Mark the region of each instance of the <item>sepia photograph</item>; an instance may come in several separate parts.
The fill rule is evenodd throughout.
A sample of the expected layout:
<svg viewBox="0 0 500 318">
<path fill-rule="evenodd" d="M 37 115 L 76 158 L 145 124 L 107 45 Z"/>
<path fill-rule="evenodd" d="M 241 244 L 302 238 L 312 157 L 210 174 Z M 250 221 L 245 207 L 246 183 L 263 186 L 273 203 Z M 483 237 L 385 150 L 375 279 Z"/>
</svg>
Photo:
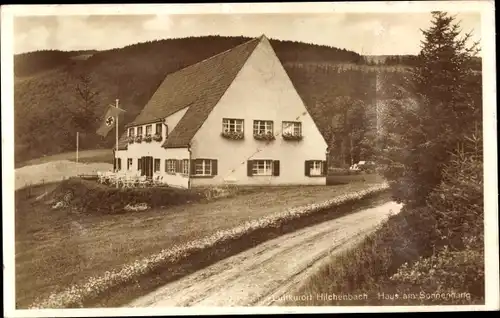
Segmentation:
<svg viewBox="0 0 500 318">
<path fill-rule="evenodd" d="M 494 2 L 487 1 L 214 4 L 2 6 L 2 156 L 4 267 L 4 317 L 49 317 L 79 315 L 141 315 L 249 313 L 498 310 L 498 205 Z"/>
</svg>

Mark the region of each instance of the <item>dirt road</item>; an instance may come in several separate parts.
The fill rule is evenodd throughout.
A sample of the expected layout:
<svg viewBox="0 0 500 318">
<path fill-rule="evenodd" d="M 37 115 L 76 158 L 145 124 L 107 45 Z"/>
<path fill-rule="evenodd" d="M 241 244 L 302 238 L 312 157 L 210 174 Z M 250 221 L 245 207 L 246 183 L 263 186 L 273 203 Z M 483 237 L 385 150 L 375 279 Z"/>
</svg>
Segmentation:
<svg viewBox="0 0 500 318">
<path fill-rule="evenodd" d="M 299 283 L 332 255 L 352 246 L 372 231 L 392 213 L 398 213 L 401 206 L 393 201 L 374 208 L 365 209 L 343 217 L 306 228 L 264 243 L 254 248 L 226 259 L 186 277 L 163 286 L 154 292 L 135 300 L 125 307 L 175 307 L 198 306 L 256 306 L 279 305 L 283 295 L 288 295 Z"/>
</svg>

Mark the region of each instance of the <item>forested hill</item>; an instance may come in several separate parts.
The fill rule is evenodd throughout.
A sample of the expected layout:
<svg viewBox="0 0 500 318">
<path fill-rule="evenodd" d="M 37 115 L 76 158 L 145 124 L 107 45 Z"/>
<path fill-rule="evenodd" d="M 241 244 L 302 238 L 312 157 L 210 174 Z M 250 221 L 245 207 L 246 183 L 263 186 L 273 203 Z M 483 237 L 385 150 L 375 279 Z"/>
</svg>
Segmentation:
<svg viewBox="0 0 500 318">
<path fill-rule="evenodd" d="M 115 133 L 111 132 L 106 139 L 95 134 L 96 127 L 107 106 L 119 98 L 121 107 L 127 111 L 124 120 L 119 123 L 123 125 L 134 119 L 147 102 L 166 75 L 231 48 L 251 39 L 244 37 L 208 36 L 163 40 L 141 43 L 122 48 L 103 51 L 76 51 L 72 52 L 44 51 L 16 55 L 14 59 L 15 87 L 15 163 L 46 155 L 75 150 L 76 131 L 80 132 L 80 149 L 90 149 L 102 147 L 113 147 Z M 326 116 L 333 112 L 336 97 L 347 95 L 356 98 L 366 99 L 374 93 L 375 66 L 367 66 L 365 58 L 358 53 L 337 48 L 289 41 L 269 40 L 293 81 L 297 82 L 312 105 L 319 105 L 317 111 Z M 87 120 L 92 114 L 95 118 L 90 124 Z M 391 70 L 398 70 L 401 66 L 390 66 Z"/>
</svg>

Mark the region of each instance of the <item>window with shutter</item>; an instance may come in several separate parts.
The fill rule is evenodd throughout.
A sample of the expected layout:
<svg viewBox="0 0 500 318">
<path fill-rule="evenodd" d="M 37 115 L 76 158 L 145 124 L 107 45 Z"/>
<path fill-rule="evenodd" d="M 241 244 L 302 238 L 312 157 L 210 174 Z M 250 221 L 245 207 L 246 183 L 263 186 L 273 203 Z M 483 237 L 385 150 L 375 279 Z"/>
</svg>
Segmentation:
<svg viewBox="0 0 500 318">
<path fill-rule="evenodd" d="M 319 160 L 307 160 L 305 166 L 305 172 L 306 176 L 324 176 L 326 167 L 325 161 Z"/>
<path fill-rule="evenodd" d="M 176 160 L 172 159 L 167 159 L 167 163 L 166 172 L 170 174 L 175 174 L 177 170 L 176 164 Z"/>
<path fill-rule="evenodd" d="M 212 160 L 208 159 L 197 159 L 195 160 L 194 169 L 194 175 L 197 176 L 211 176 L 212 174 Z"/>
</svg>

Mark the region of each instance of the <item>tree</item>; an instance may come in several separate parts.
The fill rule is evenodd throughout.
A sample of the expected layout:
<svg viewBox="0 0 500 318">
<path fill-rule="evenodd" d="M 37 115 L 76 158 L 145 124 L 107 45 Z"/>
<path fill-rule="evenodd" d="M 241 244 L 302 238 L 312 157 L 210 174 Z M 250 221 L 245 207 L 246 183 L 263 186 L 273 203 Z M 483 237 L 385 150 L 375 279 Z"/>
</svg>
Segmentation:
<svg viewBox="0 0 500 318">
<path fill-rule="evenodd" d="M 87 74 L 79 74 L 78 77 L 79 81 L 75 89 L 80 102 L 77 108 L 72 111 L 73 120 L 77 128 L 83 131 L 90 131 L 95 130 L 97 121 L 97 116 L 95 111 L 96 103 L 96 99 L 99 93 L 92 88 L 92 82 L 91 77 Z"/>
<path fill-rule="evenodd" d="M 442 169 L 450 161 L 450 154 L 464 139 L 464 135 L 471 131 L 471 127 L 481 122 L 480 105 L 477 105 L 477 95 L 482 93 L 472 85 L 470 64 L 474 55 L 478 52 L 476 43 L 468 46 L 471 34 L 460 37 L 460 28 L 454 17 L 442 12 L 432 12 L 432 26 L 427 30 L 422 30 L 424 37 L 414 70 L 397 88 L 394 98 L 387 103 L 386 131 L 383 137 L 384 148 L 380 154 L 381 170 L 391 186 L 394 196 L 397 201 L 416 206 L 424 205 L 430 192 L 442 181 Z"/>
</svg>

